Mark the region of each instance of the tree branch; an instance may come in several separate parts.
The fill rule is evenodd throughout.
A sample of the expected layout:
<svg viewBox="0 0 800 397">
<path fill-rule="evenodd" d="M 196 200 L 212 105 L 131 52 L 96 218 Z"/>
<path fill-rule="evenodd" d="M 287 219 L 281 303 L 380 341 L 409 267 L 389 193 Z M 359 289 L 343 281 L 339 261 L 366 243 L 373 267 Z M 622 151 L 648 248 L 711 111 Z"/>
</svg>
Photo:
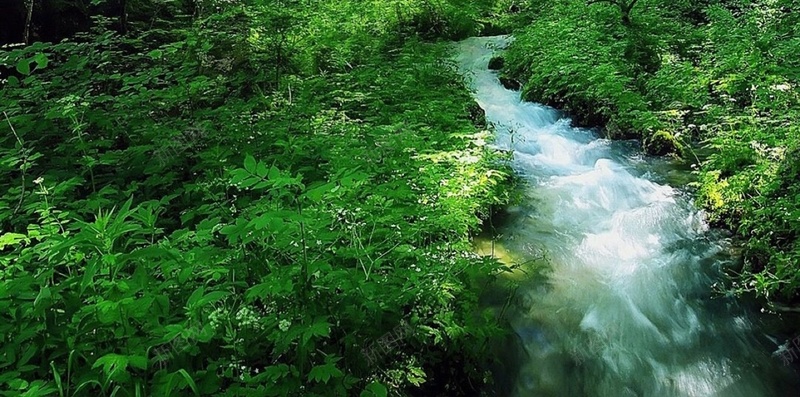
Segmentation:
<svg viewBox="0 0 800 397">
<path fill-rule="evenodd" d="M 590 5 L 600 3 L 607 3 L 619 6 L 621 8 L 623 7 L 619 1 L 620 0 L 588 0 L 586 5 Z"/>
<path fill-rule="evenodd" d="M 622 0 L 587 0 L 587 7 L 593 4 L 602 3 L 607 3 L 615 5 L 619 8 L 622 15 L 622 24 L 626 26 L 631 26 L 630 14 L 634 6 L 637 4 L 638 0 L 632 0 L 628 1 Z"/>
<path fill-rule="evenodd" d="M 632 0 L 625 8 L 626 13 L 630 13 L 630 12 L 636 4 L 637 4 L 638 0 Z"/>
<path fill-rule="evenodd" d="M 24 201 L 26 190 L 26 175 L 28 159 L 28 154 L 26 153 L 23 141 L 20 138 L 11 122 L 10 118 L 4 110 L 3 113 L 12 133 L 15 137 L 20 147 L 20 150 L 22 154 L 22 159 L 23 163 L 20 167 L 21 173 L 21 191 L 19 201 L 16 206 L 13 212 L 14 216 L 18 212 L 22 205 Z"/>
</svg>

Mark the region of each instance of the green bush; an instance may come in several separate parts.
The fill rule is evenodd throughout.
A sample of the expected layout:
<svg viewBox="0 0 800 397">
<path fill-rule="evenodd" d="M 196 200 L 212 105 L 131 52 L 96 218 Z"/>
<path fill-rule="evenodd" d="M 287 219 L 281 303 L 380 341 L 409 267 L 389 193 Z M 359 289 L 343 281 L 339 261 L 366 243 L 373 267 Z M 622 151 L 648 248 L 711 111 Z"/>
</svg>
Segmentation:
<svg viewBox="0 0 800 397">
<path fill-rule="evenodd" d="M 162 395 L 377 395 L 444 392 L 471 396 L 486 378 L 483 369 L 489 340 L 502 333 L 496 320 L 480 310 L 476 301 L 483 281 L 502 269 L 496 262 L 473 255 L 468 236 L 479 230 L 491 207 L 507 202 L 510 177 L 501 157 L 486 147 L 487 133 L 473 125 L 472 100 L 441 46 L 419 42 L 416 34 L 397 33 L 398 22 L 382 18 L 383 3 L 323 2 L 315 10 L 290 1 L 277 13 L 266 4 L 223 8 L 165 33 L 148 30 L 124 38 L 98 25 L 94 32 L 56 44 L 38 44 L 0 54 L 0 63 L 15 72 L 0 89 L 2 179 L 0 253 L 0 394 L 5 396 Z M 366 21 L 348 13 L 357 8 L 366 10 Z M 322 66 L 325 52 L 336 55 Z"/>
</svg>

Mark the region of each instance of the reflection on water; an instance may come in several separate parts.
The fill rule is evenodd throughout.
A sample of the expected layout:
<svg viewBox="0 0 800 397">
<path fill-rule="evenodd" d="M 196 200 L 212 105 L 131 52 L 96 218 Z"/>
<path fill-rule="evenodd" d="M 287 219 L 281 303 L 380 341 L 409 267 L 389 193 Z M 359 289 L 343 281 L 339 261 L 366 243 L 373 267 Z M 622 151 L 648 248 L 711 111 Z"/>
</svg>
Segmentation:
<svg viewBox="0 0 800 397">
<path fill-rule="evenodd" d="M 552 108 L 520 101 L 519 93 L 505 89 L 487 65 L 495 49 L 507 45 L 508 37 L 471 38 L 457 44 L 459 68 L 470 78 L 476 99 L 497 131 L 496 147 L 514 152 L 514 168 L 527 181 L 526 198 L 502 230 L 503 257 L 524 260 L 536 257 L 544 248 L 552 264 L 546 283 L 531 281 L 518 290 L 515 307 L 509 317 L 519 340 L 515 353 L 520 361 L 507 375 L 511 396 L 704 396 L 743 397 L 800 395 L 789 369 L 771 354 L 778 348 L 760 331 L 758 319 L 731 299 L 713 299 L 710 289 L 721 269 L 732 261 L 727 241 L 708 229 L 701 215 L 682 192 L 657 181 L 650 162 L 635 153 L 630 142 L 616 142 L 597 138 L 591 131 L 574 128 Z"/>
</svg>

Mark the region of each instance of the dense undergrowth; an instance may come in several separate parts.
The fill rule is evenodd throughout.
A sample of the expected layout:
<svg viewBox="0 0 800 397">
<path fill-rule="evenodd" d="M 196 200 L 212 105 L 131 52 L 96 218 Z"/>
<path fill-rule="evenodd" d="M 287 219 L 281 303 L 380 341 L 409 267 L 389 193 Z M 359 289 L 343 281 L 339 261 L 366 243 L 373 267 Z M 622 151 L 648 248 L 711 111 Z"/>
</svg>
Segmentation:
<svg viewBox="0 0 800 397">
<path fill-rule="evenodd" d="M 516 37 L 505 58 L 504 75 L 524 82 L 524 95 L 529 99 L 544 102 L 568 111 L 580 125 L 606 125 L 606 134 L 612 137 L 640 138 L 646 150 L 654 154 L 675 153 L 698 164 L 698 203 L 708 210 L 711 221 L 731 229 L 745 241 L 745 264 L 740 274 L 734 274 L 733 291 L 754 292 L 769 299 L 796 300 L 800 291 L 800 137 L 798 81 L 800 62 L 796 55 L 800 47 L 800 15 L 796 2 L 785 0 L 625 1 L 621 0 L 597 2 L 578 0 L 556 2 L 531 0 L 523 4 L 518 13 L 506 17 Z M 691 147 L 699 147 L 711 154 L 699 160 Z"/>
<path fill-rule="evenodd" d="M 158 395 L 300 396 L 475 395 L 486 378 L 484 367 L 489 340 L 501 332 L 496 320 L 478 310 L 477 297 L 486 278 L 502 270 L 496 262 L 472 255 L 468 236 L 479 229 L 490 208 L 507 202 L 510 177 L 497 154 L 487 148 L 483 122 L 441 44 L 424 43 L 422 39 L 453 38 L 478 32 L 475 3 L 413 1 L 231 2 L 163 3 L 154 16 L 131 16 L 122 36 L 107 18 L 96 17 L 91 31 L 55 44 L 39 43 L 0 53 L 0 65 L 6 65 L 0 93 L 2 192 L 0 199 L 0 396 Z"/>
</svg>

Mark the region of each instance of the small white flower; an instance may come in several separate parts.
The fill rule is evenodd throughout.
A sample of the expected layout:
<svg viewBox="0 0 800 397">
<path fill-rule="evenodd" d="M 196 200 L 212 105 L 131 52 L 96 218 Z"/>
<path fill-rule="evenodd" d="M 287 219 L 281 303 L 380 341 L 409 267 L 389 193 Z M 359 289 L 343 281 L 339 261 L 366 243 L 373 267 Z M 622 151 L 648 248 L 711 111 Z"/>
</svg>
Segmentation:
<svg viewBox="0 0 800 397">
<path fill-rule="evenodd" d="M 288 320 L 284 320 L 286 319 L 279 321 L 279 329 L 284 332 L 286 332 L 289 328 L 291 324 L 292 323 Z"/>
<path fill-rule="evenodd" d="M 40 177 L 36 178 L 33 182 L 38 185 L 39 184 L 40 184 L 44 181 L 43 177 Z"/>
</svg>

